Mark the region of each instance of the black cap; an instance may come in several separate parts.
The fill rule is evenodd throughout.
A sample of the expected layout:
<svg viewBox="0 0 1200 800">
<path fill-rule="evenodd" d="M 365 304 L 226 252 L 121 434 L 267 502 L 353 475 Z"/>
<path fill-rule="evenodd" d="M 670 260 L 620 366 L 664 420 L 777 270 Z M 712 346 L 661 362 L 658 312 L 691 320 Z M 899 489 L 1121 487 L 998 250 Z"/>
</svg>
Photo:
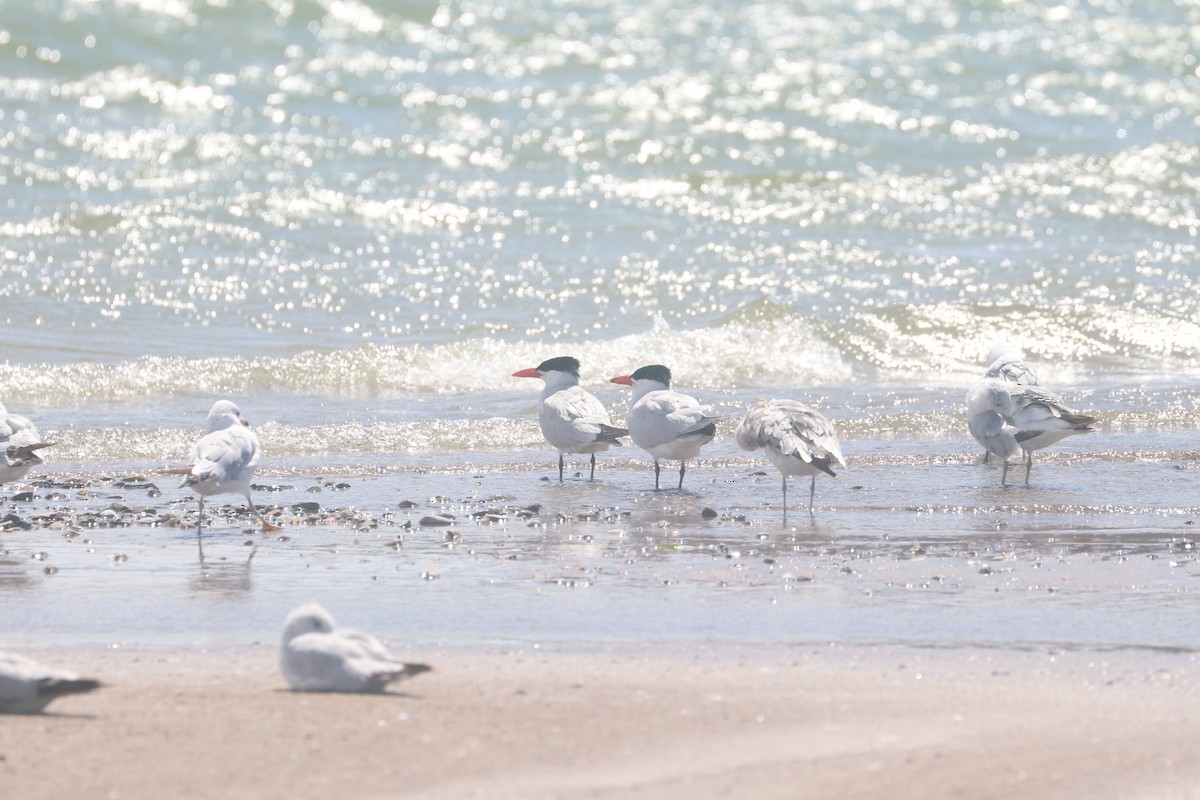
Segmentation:
<svg viewBox="0 0 1200 800">
<path fill-rule="evenodd" d="M 666 386 L 670 386 L 671 376 L 670 370 L 666 366 L 660 365 L 648 365 L 639 368 L 629 376 L 631 380 L 648 379 L 658 381 Z"/>
<path fill-rule="evenodd" d="M 580 362 L 576 358 L 568 356 L 562 356 L 549 359 L 538 365 L 537 370 L 542 373 L 553 371 L 572 373 L 577 377 L 579 377 Z"/>
</svg>

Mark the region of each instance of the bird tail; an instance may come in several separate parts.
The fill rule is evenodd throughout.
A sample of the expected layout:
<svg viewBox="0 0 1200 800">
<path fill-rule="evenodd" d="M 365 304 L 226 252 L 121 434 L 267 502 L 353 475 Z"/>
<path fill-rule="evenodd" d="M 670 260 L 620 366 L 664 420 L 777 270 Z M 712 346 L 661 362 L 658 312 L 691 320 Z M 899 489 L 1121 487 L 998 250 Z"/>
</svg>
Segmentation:
<svg viewBox="0 0 1200 800">
<path fill-rule="evenodd" d="M 68 679 L 46 678 L 38 683 L 37 693 L 40 698 L 55 698 L 72 694 L 77 694 L 89 692 L 99 688 L 103 685 L 100 681 L 92 679 Z"/>
<path fill-rule="evenodd" d="M 1096 429 L 1092 426 L 1097 422 L 1096 418 L 1082 414 L 1070 413 L 1065 413 L 1060 416 L 1065 421 L 1072 425 L 1075 431 L 1083 433 L 1086 432 L 1094 432 Z"/>
<path fill-rule="evenodd" d="M 40 442 L 34 444 L 19 446 L 11 446 L 7 447 L 6 454 L 8 458 L 10 465 L 31 464 L 37 464 L 42 463 L 42 459 L 37 455 L 36 451 L 48 447 L 52 446 L 56 443 L 50 442 Z"/>
<path fill-rule="evenodd" d="M 716 421 L 709 421 L 707 423 L 685 432 L 678 438 L 705 438 L 710 439 L 715 437 L 716 433 Z"/>
<path fill-rule="evenodd" d="M 389 683 L 396 681 L 408 679 L 432 670 L 431 666 L 421 663 L 406 663 L 402 663 L 402 668 L 379 673 L 371 676 L 368 682 L 367 690 L 373 692 L 383 692 Z"/>
<path fill-rule="evenodd" d="M 827 456 L 825 457 L 814 457 L 810 463 L 814 467 L 825 473 L 832 477 L 837 478 L 837 474 L 832 469 L 834 458 Z"/>
<path fill-rule="evenodd" d="M 619 441 L 619 437 L 628 436 L 628 429 L 617 427 L 602 423 L 599 426 L 600 430 L 596 437 L 596 441 L 603 442 L 616 446 L 623 446 L 623 442 Z"/>
</svg>

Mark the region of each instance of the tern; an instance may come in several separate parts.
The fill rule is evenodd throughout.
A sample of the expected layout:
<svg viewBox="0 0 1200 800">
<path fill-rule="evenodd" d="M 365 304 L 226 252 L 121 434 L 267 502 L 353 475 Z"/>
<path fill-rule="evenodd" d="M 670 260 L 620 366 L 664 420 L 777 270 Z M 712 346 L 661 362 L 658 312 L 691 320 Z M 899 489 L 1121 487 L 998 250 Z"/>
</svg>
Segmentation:
<svg viewBox="0 0 1200 800">
<path fill-rule="evenodd" d="M 610 382 L 632 386 L 633 394 L 627 420 L 628 431 L 634 443 L 653 457 L 655 470 L 655 490 L 659 489 L 660 459 L 680 461 L 679 486 L 681 491 L 687 461 L 696 456 L 702 446 L 712 441 L 716 434 L 716 422 L 720 419 L 709 406 L 702 405 L 693 397 L 670 389 L 671 373 L 667 367 L 660 365 L 647 365 L 630 374 L 613 377 Z"/>
<path fill-rule="evenodd" d="M 612 426 L 609 413 L 597 398 L 579 385 L 580 362 L 572 357 L 564 356 L 545 360 L 535 368 L 524 369 L 513 373 L 513 377 L 542 379 L 545 385 L 539 401 L 539 424 L 545 440 L 558 450 L 559 480 L 563 481 L 565 454 L 590 454 L 590 479 L 594 480 L 596 453 L 624 445 L 618 438 L 629 435 L 627 429 Z"/>
</svg>

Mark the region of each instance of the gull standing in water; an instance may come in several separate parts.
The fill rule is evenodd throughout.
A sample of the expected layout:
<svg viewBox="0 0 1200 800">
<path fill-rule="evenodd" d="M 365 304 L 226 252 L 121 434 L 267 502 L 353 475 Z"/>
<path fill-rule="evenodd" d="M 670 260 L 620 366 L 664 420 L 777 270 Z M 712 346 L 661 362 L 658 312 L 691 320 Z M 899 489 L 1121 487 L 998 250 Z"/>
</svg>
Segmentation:
<svg viewBox="0 0 1200 800">
<path fill-rule="evenodd" d="M 43 463 L 37 451 L 53 444 L 43 441 L 35 425 L 25 417 L 8 412 L 4 405 L 0 403 L 0 484 L 21 479 L 33 466 Z"/>
<path fill-rule="evenodd" d="M 1068 408 L 1058 394 L 1042 386 L 1020 386 L 995 378 L 985 378 L 967 395 L 969 428 L 974 438 L 990 452 L 1004 460 L 1001 485 L 1005 485 L 1009 459 L 1023 452 L 1026 469 L 1025 484 L 1029 482 L 1033 452 L 1056 443 L 1071 435 L 1093 432 L 1096 419 Z"/>
<path fill-rule="evenodd" d="M 235 404 L 227 400 L 214 402 L 206 420 L 205 433 L 193 448 L 188 467 L 168 470 L 167 474 L 184 474 L 185 478 L 181 486 L 199 494 L 198 538 L 202 528 L 205 497 L 223 493 L 242 494 L 250 509 L 260 521 L 263 533 L 278 531 L 283 529 L 267 521 L 255 506 L 251 498 L 251 482 L 259 462 L 260 449 L 258 440 Z"/>
<path fill-rule="evenodd" d="M 787 517 L 787 480 L 789 475 L 811 476 L 809 510 L 812 515 L 815 492 L 815 479 L 818 474 L 824 473 L 836 478 L 832 466 L 846 467 L 833 424 L 818 412 L 796 401 L 763 399 L 746 413 L 735 432 L 735 440 L 742 449 L 749 451 L 763 449 L 771 463 L 780 471 L 782 478 L 784 524 Z"/>
<path fill-rule="evenodd" d="M 545 360 L 535 368 L 524 369 L 513 373 L 513 377 L 542 379 L 545 385 L 539 401 L 539 424 L 545 440 L 559 451 L 559 479 L 563 482 L 564 454 L 590 454 L 590 479 L 594 480 L 596 461 L 595 454 L 623 444 L 618 438 L 628 435 L 628 430 L 612 426 L 609 413 L 597 398 L 579 385 L 580 362 L 572 357 L 565 356 Z"/>
<path fill-rule="evenodd" d="M 716 422 L 720 419 L 709 406 L 700 405 L 693 397 L 670 389 L 671 373 L 667 367 L 660 365 L 647 365 L 632 373 L 611 378 L 611 382 L 633 386 L 632 404 L 627 419 L 629 433 L 634 443 L 653 457 L 655 470 L 655 490 L 659 489 L 660 459 L 680 461 L 679 486 L 681 491 L 687 461 L 696 456 L 702 446 L 713 440 L 716 433 Z"/>
<path fill-rule="evenodd" d="M 0 713 L 32 714 L 41 712 L 53 700 L 64 696 L 89 692 L 100 687 L 101 683 L 97 680 L 80 678 L 73 672 L 43 665 L 29 658 L 15 654 L 0 652 Z"/>
<path fill-rule="evenodd" d="M 994 344 L 984 359 L 987 366 L 984 378 L 994 378 L 1005 382 L 1023 386 L 1035 386 L 1039 384 L 1038 376 L 1031 366 L 1025 361 L 1021 350 L 1007 344 Z M 993 452 L 985 448 L 983 463 L 988 463 Z"/>
<path fill-rule="evenodd" d="M 280 656 L 280 668 L 290 687 L 299 691 L 362 692 L 383 692 L 389 683 L 409 678 L 430 670 L 426 664 L 401 662 L 392 657 L 381 642 L 369 634 L 349 629 L 335 629 L 333 617 L 319 605 L 309 603 L 295 608 L 285 619 Z"/>
</svg>

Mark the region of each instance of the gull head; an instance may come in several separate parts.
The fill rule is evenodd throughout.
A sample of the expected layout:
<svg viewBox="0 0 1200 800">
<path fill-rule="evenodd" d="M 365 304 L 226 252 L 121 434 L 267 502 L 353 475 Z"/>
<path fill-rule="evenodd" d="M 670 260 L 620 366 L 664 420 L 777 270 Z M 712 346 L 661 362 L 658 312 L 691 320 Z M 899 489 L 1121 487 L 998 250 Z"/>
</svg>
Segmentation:
<svg viewBox="0 0 1200 800">
<path fill-rule="evenodd" d="M 238 425 L 248 425 L 248 422 L 241 417 L 239 409 L 233 402 L 226 400 L 221 400 L 214 403 L 207 416 L 205 428 L 206 433 L 222 430 Z"/>
<path fill-rule="evenodd" d="M 992 345 L 985 357 L 985 366 L 992 366 L 998 359 L 1005 358 L 1009 360 L 1020 361 L 1024 361 L 1024 355 L 1021 349 L 1004 342 L 999 342 Z"/>
<path fill-rule="evenodd" d="M 292 610 L 285 620 L 283 632 L 283 640 L 285 644 L 295 637 L 311 633 L 331 633 L 334 629 L 334 619 L 327 611 L 317 604 L 311 603 L 299 606 Z"/>
</svg>

